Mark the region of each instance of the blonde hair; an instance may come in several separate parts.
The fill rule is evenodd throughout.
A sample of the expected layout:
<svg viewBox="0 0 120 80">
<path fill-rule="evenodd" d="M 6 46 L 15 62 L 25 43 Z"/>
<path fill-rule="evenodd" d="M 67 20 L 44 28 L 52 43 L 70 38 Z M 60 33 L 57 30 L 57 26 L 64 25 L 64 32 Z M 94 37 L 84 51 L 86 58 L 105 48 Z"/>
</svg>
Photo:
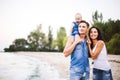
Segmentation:
<svg viewBox="0 0 120 80">
<path fill-rule="evenodd" d="M 78 17 L 82 18 L 82 15 L 80 13 L 76 13 L 75 16 L 75 17 L 80 16 Z"/>
</svg>

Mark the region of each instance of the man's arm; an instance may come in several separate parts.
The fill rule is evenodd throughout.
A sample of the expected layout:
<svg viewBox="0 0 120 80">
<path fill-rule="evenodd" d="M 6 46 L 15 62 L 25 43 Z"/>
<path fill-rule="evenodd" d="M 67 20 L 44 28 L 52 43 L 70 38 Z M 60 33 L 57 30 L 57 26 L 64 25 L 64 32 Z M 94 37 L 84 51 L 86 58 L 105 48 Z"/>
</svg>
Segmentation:
<svg viewBox="0 0 120 80">
<path fill-rule="evenodd" d="M 73 41 L 72 38 L 74 37 L 69 37 L 65 47 L 63 52 L 65 57 L 69 56 L 72 52 L 74 49 L 76 45 Z"/>
<path fill-rule="evenodd" d="M 69 56 L 71 54 L 78 43 L 82 41 L 80 40 L 82 39 L 78 38 L 74 41 L 73 42 L 73 37 L 69 37 L 68 41 L 67 42 L 63 52 L 65 57 Z"/>
</svg>

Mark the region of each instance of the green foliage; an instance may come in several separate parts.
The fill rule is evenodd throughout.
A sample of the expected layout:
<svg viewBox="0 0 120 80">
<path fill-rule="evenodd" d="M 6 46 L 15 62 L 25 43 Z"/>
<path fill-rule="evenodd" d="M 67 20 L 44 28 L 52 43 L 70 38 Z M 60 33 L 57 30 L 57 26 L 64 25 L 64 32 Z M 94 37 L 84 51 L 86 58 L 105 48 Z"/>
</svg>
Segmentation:
<svg viewBox="0 0 120 80">
<path fill-rule="evenodd" d="M 14 47 L 17 48 L 21 47 L 25 48 L 25 47 L 28 43 L 26 42 L 28 41 L 23 38 L 19 38 L 21 39 L 17 39 L 12 43 L 16 46 Z"/>
<path fill-rule="evenodd" d="M 113 54 L 120 54 L 120 34 L 116 33 L 112 38 L 107 44 L 108 53 L 109 52 Z"/>
<path fill-rule="evenodd" d="M 25 51 L 29 48 L 27 48 L 28 45 L 27 40 L 23 39 L 25 38 L 22 38 L 14 40 L 12 45 L 8 46 L 10 47 L 8 48 L 3 49 L 7 52 L 8 52 L 11 51 L 9 52 L 14 51 Z"/>
<path fill-rule="evenodd" d="M 23 39 L 25 38 L 15 39 L 11 45 L 10 44 L 9 48 L 4 48 L 5 53 L 6 52 L 19 51 L 58 51 L 57 40 L 53 40 L 52 30 L 51 26 L 49 26 L 48 31 L 48 35 L 46 38 L 45 33 L 42 32 L 42 25 L 41 24 L 37 27 L 38 28 L 31 32 L 30 33 L 27 38 L 27 40 Z M 65 32 L 60 33 L 64 35 Z"/>
<path fill-rule="evenodd" d="M 40 24 L 35 31 L 31 32 L 28 36 L 28 41 L 30 48 L 36 51 L 37 51 L 46 47 L 47 43 L 47 42 L 46 38 L 45 33 L 42 32 L 42 26 Z"/>
<path fill-rule="evenodd" d="M 8 52 L 9 51 L 58 51 L 62 52 L 66 43 L 67 40 L 66 31 L 64 27 L 60 27 L 58 31 L 57 32 L 57 39 L 53 39 L 52 30 L 50 25 L 48 28 L 48 34 L 46 37 L 45 33 L 42 32 L 42 26 L 41 23 L 38 27 L 37 25 L 37 29 L 31 32 L 30 33 L 27 38 L 27 40 L 26 40 L 23 38 L 15 39 L 11 45 L 10 44 L 9 48 L 5 48 L 4 51 Z M 92 26 L 94 26 L 98 27 L 101 31 L 102 34 L 104 38 L 105 43 L 107 43 L 107 48 L 109 53 L 116 54 L 120 54 L 120 20 L 113 20 L 109 19 L 108 21 L 104 22 L 103 19 L 102 13 L 98 13 L 98 11 L 95 11 L 92 15 Z"/>
<path fill-rule="evenodd" d="M 63 44 L 64 48 L 68 39 L 67 35 L 66 37 L 64 37 Z"/>
<path fill-rule="evenodd" d="M 51 50 L 53 37 L 52 32 L 51 26 L 49 26 L 48 31 L 48 49 Z"/>
<path fill-rule="evenodd" d="M 57 42 L 57 40 L 53 40 L 52 43 L 51 51 L 52 50 L 58 51 Z"/>
<path fill-rule="evenodd" d="M 102 13 L 98 13 L 97 9 L 92 15 L 92 21 L 93 21 L 92 25 L 96 25 L 98 23 L 102 23 L 103 19 Z"/>
<path fill-rule="evenodd" d="M 93 17 L 93 21 L 92 25 L 98 27 L 100 29 L 103 36 L 104 40 L 107 44 L 107 48 L 109 53 L 114 54 L 120 54 L 120 50 L 119 52 L 120 46 L 119 48 L 120 42 L 118 34 L 119 36 L 120 34 L 120 20 L 113 20 L 109 19 L 108 21 L 104 22 L 102 21 L 103 17 L 101 16 L 102 14 L 101 13 L 99 14 L 97 11 L 93 14 L 92 19 Z"/>
<path fill-rule="evenodd" d="M 60 28 L 57 33 L 57 43 L 58 49 L 60 52 L 63 51 L 65 44 L 64 45 L 65 42 L 64 41 L 66 37 L 66 31 L 64 27 L 60 27 Z"/>
<path fill-rule="evenodd" d="M 15 51 L 15 45 L 10 45 L 9 48 L 5 48 L 5 50 L 4 48 L 5 52 L 10 52 Z"/>
</svg>

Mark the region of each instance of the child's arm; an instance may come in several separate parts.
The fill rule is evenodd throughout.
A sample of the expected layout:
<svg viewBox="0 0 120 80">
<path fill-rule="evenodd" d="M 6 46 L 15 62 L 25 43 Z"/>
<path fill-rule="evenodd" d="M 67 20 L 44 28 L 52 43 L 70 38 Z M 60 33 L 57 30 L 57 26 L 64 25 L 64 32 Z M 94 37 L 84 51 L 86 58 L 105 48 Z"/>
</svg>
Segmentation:
<svg viewBox="0 0 120 80">
<path fill-rule="evenodd" d="M 70 31 L 69 35 L 71 36 L 74 25 L 73 22 L 70 27 Z"/>
</svg>

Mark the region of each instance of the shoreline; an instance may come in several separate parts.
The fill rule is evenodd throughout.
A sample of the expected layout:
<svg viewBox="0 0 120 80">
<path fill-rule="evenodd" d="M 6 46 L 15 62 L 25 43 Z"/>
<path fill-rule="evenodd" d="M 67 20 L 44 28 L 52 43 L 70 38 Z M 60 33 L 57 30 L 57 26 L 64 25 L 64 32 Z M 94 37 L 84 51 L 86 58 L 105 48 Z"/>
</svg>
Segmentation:
<svg viewBox="0 0 120 80">
<path fill-rule="evenodd" d="M 60 74 L 60 78 L 63 78 L 63 80 L 69 80 L 69 67 L 70 63 L 69 65 L 70 61 L 70 57 L 64 57 L 63 53 L 58 53 L 60 52 L 56 53 L 58 52 L 14 52 L 12 53 L 18 56 L 25 56 L 37 59 L 43 62 L 47 62 L 50 66 L 55 68 L 58 72 Z M 120 59 L 120 55 L 108 55 L 108 59 L 111 66 L 113 77 L 114 80 L 120 80 L 119 73 L 120 75 L 120 70 L 119 66 L 120 68 L 120 62 L 119 64 Z M 90 66 L 91 72 L 92 73 L 92 65 Z M 90 80 L 92 80 L 92 75 L 91 73 L 90 79 L 91 78 Z M 0 64 L 1 66 L 1 62 Z M 37 78 L 36 80 L 38 80 Z M 90 63 L 91 65 L 91 62 Z"/>
</svg>

